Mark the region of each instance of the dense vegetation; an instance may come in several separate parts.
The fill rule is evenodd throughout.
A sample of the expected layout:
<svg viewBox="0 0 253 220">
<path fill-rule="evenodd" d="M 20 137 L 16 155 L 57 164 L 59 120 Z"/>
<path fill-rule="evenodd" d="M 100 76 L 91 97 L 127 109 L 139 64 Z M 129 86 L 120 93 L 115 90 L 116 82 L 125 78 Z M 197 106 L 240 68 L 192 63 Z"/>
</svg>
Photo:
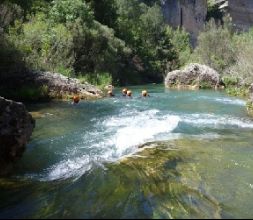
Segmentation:
<svg viewBox="0 0 253 220">
<path fill-rule="evenodd" d="M 195 49 L 191 57 L 191 61 L 202 63 L 207 65 L 217 70 L 221 75 L 228 92 L 233 95 L 247 96 L 249 86 L 253 83 L 253 66 L 252 62 L 253 52 L 253 28 L 247 32 L 238 32 L 233 28 L 229 17 L 224 17 L 222 24 L 215 22 L 213 18 L 207 23 L 205 29 L 199 36 L 198 41 L 198 45 Z"/>
<path fill-rule="evenodd" d="M 62 73 L 69 76 L 81 77 L 95 84 L 108 84 L 111 80 L 115 84 L 137 84 L 151 82 L 161 82 L 166 71 L 177 68 L 185 63 L 191 51 L 188 34 L 180 30 L 173 30 L 165 24 L 159 3 L 161 1 L 118 0 L 12 0 L 1 3 L 0 34 L 1 38 L 0 53 L 2 71 L 0 73 L 4 74 L 25 68 Z"/>
<path fill-rule="evenodd" d="M 239 33 L 234 30 L 228 17 L 224 17 L 218 8 L 214 5 L 212 0 L 208 1 L 209 5 L 206 28 L 199 36 L 198 45 L 193 52 L 189 43 L 189 34 L 180 29 L 176 30 L 165 24 L 161 9 L 159 0 L 98 0 L 7 0 L 0 3 L 0 75 L 15 73 L 22 74 L 26 69 L 57 72 L 74 77 L 78 77 L 93 84 L 100 85 L 112 83 L 116 85 L 137 84 L 152 82 L 161 82 L 166 72 L 183 66 L 189 62 L 197 62 L 208 65 L 217 70 L 221 75 L 229 93 L 247 95 L 247 88 L 253 81 L 253 66 L 252 61 L 253 30 L 243 33 Z"/>
</svg>

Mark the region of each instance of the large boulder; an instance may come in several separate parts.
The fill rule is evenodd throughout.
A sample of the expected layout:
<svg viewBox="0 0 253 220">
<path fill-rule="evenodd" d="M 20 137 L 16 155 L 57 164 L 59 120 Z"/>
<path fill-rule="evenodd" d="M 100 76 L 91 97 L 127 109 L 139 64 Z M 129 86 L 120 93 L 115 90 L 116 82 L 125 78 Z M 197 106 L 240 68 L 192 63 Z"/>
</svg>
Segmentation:
<svg viewBox="0 0 253 220">
<path fill-rule="evenodd" d="M 31 115 L 27 111 L 25 107 L 22 103 L 18 103 L 13 101 L 7 100 L 0 96 L 0 175 L 4 175 L 8 173 L 11 169 L 14 162 L 21 157 L 25 149 L 25 147 L 30 137 L 35 126 L 35 122 Z"/>
<path fill-rule="evenodd" d="M 67 95 L 69 95 L 78 94 L 82 99 L 86 99 L 99 98 L 102 96 L 102 91 L 100 90 L 96 87 L 86 82 L 82 82 L 79 80 L 74 78 L 70 78 L 62 75 L 58 73 L 42 72 L 37 72 L 32 75 L 30 73 L 30 76 L 35 83 L 35 84 L 40 86 L 45 85 L 48 87 L 49 93 L 52 97 L 61 98 Z"/>
<path fill-rule="evenodd" d="M 20 74 L 14 74 L 16 75 L 11 74 L 3 76 L 1 76 L 5 78 L 1 79 L 1 81 L 6 83 L 0 83 L 0 88 L 4 91 L 12 91 L 13 89 L 20 88 L 39 89 L 50 98 L 65 99 L 71 96 L 75 95 L 79 95 L 81 99 L 94 99 L 103 97 L 103 92 L 96 87 L 86 82 L 83 82 L 78 79 L 67 77 L 61 74 L 48 72 L 35 71 L 33 72 L 27 72 Z"/>
<path fill-rule="evenodd" d="M 169 88 L 188 88 L 197 89 L 206 88 L 204 89 L 211 88 L 216 89 L 220 87 L 221 85 L 221 81 L 218 72 L 205 65 L 195 64 L 191 64 L 182 70 L 176 70 L 168 73 L 166 78 L 165 79 L 165 86 Z"/>
</svg>

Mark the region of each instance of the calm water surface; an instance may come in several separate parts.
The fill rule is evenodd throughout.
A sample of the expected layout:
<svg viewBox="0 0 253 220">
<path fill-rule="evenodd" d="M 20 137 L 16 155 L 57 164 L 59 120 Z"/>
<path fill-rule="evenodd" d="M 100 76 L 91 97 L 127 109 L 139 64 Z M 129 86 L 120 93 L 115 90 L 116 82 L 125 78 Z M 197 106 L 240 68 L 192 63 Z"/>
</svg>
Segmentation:
<svg viewBox="0 0 253 220">
<path fill-rule="evenodd" d="M 134 94 L 133 99 L 124 98 L 120 96 L 120 90 L 116 91 L 116 97 L 97 101 L 82 102 L 78 105 L 74 106 L 67 102 L 56 102 L 29 106 L 31 111 L 38 111 L 41 117 L 37 121 L 37 125 L 23 158 L 16 166 L 15 171 L 11 177 L 0 179 L 0 218 L 253 218 L 253 120 L 247 116 L 245 108 L 246 101 L 227 96 L 223 92 L 207 91 L 185 91 L 165 90 L 163 86 L 153 85 L 145 87 L 131 87 Z M 146 99 L 138 97 L 142 89 L 148 89 L 151 97 Z"/>
</svg>

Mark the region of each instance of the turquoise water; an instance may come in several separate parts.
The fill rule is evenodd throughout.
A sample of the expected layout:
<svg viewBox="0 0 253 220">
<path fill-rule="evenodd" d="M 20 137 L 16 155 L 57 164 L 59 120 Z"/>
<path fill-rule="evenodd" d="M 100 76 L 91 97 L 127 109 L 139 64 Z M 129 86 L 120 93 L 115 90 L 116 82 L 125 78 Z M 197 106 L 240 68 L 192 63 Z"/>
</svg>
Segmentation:
<svg viewBox="0 0 253 220">
<path fill-rule="evenodd" d="M 187 218 L 252 218 L 253 182 L 253 120 L 247 116 L 244 100 L 227 96 L 224 92 L 208 91 L 186 91 L 166 90 L 163 86 L 151 85 L 146 87 L 131 87 L 134 94 L 132 99 L 120 97 L 120 90 L 116 90 L 116 97 L 96 101 L 82 102 L 78 105 L 74 106 L 67 102 L 56 102 L 33 105 L 29 106 L 29 109 L 40 113 L 33 136 L 21 161 L 16 164 L 15 172 L 8 178 L 0 178 L 0 218 Z M 142 89 L 149 89 L 151 98 L 139 98 Z"/>
</svg>

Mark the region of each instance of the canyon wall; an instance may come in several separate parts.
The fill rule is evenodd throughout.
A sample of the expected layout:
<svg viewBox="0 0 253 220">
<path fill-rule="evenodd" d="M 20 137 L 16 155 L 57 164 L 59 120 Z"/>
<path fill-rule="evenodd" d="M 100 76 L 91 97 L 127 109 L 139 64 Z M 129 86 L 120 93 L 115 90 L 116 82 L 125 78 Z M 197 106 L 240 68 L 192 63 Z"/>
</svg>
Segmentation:
<svg viewBox="0 0 253 220">
<path fill-rule="evenodd" d="M 179 27 L 183 28 L 188 32 L 190 33 L 192 43 L 195 44 L 197 40 L 197 37 L 199 33 L 203 28 L 206 20 L 207 10 L 207 1 L 205 0 L 161 0 L 162 9 L 166 22 L 170 25 L 175 28 Z"/>
</svg>

